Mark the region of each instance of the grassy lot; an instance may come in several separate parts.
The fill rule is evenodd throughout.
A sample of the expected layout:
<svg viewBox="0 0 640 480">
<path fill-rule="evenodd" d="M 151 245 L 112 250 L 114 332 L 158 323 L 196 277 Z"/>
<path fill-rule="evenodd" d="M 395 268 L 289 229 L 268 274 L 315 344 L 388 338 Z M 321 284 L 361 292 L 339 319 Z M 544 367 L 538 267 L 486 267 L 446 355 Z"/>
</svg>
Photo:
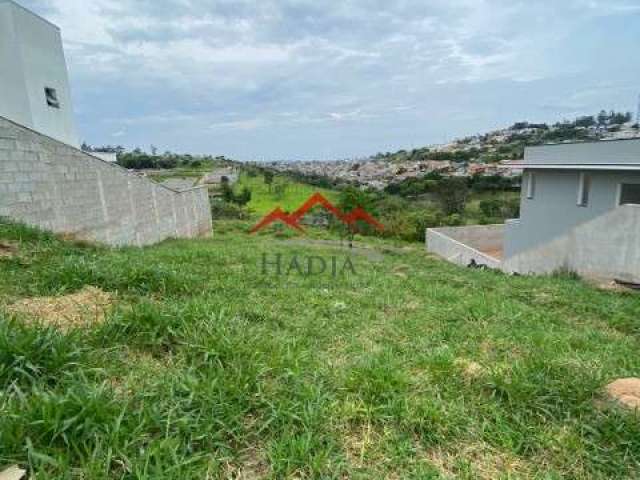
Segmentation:
<svg viewBox="0 0 640 480">
<path fill-rule="evenodd" d="M 240 177 L 238 182 L 234 188 L 239 191 L 244 187 L 248 187 L 252 193 L 252 198 L 248 205 L 250 209 L 258 214 L 266 214 L 278 206 L 287 211 L 294 211 L 304 203 L 313 193 L 318 192 L 322 193 L 328 200 L 333 201 L 337 199 L 338 192 L 331 190 L 323 189 L 302 183 L 296 182 L 285 176 L 276 176 L 271 187 L 264 183 L 264 176 L 258 176 L 252 177 L 243 172 Z M 277 185 L 284 185 L 284 190 L 279 195 Z"/>
<path fill-rule="evenodd" d="M 150 479 L 369 478 L 373 479 L 498 478 L 637 478 L 640 473 L 640 417 L 606 401 L 601 388 L 615 378 L 640 375 L 640 296 L 599 290 L 568 277 L 509 277 L 495 272 L 461 269 L 430 257 L 418 247 L 394 245 L 376 239 L 375 246 L 351 252 L 353 267 L 338 275 L 275 275 L 273 266 L 262 272 L 263 253 L 272 263 L 278 253 L 287 265 L 294 254 L 336 257 L 340 269 L 348 252 L 336 246 L 241 234 L 228 227 L 212 239 L 172 241 L 147 249 L 105 249 L 72 244 L 22 227 L 2 225 L 0 239 L 18 250 L 0 261 L 0 465 L 18 463 L 32 470 L 31 478 Z M 97 315 L 88 326 L 62 329 L 35 323 L 29 316 L 8 313 L 16 301 L 29 297 L 70 295 L 92 285 L 111 295 L 114 305 L 101 323 Z"/>
</svg>

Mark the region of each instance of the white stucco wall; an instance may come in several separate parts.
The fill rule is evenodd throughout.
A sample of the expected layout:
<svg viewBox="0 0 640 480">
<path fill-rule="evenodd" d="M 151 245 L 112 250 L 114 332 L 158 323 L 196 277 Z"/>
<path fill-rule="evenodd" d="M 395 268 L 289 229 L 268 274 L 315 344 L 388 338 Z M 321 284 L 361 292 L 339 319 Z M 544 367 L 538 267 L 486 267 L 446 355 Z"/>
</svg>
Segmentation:
<svg viewBox="0 0 640 480">
<path fill-rule="evenodd" d="M 0 115 L 63 142 L 77 147 L 79 143 L 75 125 L 66 65 L 59 28 L 10 0 L 0 0 L 0 71 L 2 75 L 0 79 Z M 55 88 L 61 108 L 53 108 L 46 104 L 45 87 Z"/>
</svg>

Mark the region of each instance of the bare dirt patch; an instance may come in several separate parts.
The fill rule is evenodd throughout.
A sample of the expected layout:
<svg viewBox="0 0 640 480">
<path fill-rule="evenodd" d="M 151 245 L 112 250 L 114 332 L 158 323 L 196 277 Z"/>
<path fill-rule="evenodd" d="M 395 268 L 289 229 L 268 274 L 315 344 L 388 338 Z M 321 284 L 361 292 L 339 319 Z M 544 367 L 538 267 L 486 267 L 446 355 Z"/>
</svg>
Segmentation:
<svg viewBox="0 0 640 480">
<path fill-rule="evenodd" d="M 485 368 L 477 362 L 468 359 L 462 358 L 458 358 L 454 361 L 454 365 L 459 368 L 464 379 L 469 382 L 477 379 L 483 376 L 486 372 Z"/>
<path fill-rule="evenodd" d="M 377 445 L 382 441 L 382 434 L 368 423 L 356 426 L 351 430 L 343 434 L 344 451 L 350 465 L 355 468 L 362 468 L 370 464 L 370 456 L 375 453 Z"/>
<path fill-rule="evenodd" d="M 500 451 L 486 444 L 480 443 L 476 444 L 460 445 L 454 450 L 436 448 L 426 453 L 426 460 L 439 470 L 443 478 L 458 478 L 459 473 L 467 471 L 467 466 L 473 470 L 473 478 L 492 480 L 498 478 L 511 478 L 511 476 L 526 475 L 530 469 L 528 465 L 516 456 L 507 452 Z"/>
<path fill-rule="evenodd" d="M 40 323 L 65 330 L 102 323 L 108 310 L 113 306 L 115 299 L 113 295 L 96 287 L 88 286 L 77 292 L 69 295 L 50 297 L 38 297 L 23 299 L 7 307 L 8 312 L 24 315 L 34 320 L 34 323 Z"/>
<path fill-rule="evenodd" d="M 231 480 L 258 480 L 266 478 L 270 475 L 270 467 L 265 452 L 261 448 L 255 447 L 249 447 L 242 451 L 241 455 L 236 461 L 228 462 L 224 465 L 224 478 Z"/>
<path fill-rule="evenodd" d="M 5 242 L 0 242 L 0 258 L 9 258 L 16 257 L 19 252 L 18 246 L 16 244 Z"/>
<path fill-rule="evenodd" d="M 640 409 L 640 378 L 626 378 L 622 379 L 619 379 L 611 383 L 606 386 L 606 391 L 610 398 L 626 408 L 636 410 Z"/>
</svg>

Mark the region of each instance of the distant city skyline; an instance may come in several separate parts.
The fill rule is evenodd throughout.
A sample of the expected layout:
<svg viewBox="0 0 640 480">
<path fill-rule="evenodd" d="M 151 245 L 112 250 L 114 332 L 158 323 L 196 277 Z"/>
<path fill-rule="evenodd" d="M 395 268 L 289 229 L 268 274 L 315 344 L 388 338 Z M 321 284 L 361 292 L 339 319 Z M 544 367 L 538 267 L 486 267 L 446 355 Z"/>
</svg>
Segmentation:
<svg viewBox="0 0 640 480">
<path fill-rule="evenodd" d="M 227 156 L 241 160 L 326 159 L 369 156 L 377 152 L 410 149 L 507 126 L 517 121 L 552 122 L 611 109 L 636 113 L 640 83 L 640 67 L 635 50 L 640 41 L 640 4 L 631 0 L 570 0 L 566 2 L 511 2 L 500 0 L 405 0 L 398 2 L 351 0 L 333 3 L 305 0 L 103 0 L 17 0 L 21 4 L 61 27 L 80 138 L 93 145 L 117 144 L 148 149 L 153 143 L 158 149 Z"/>
</svg>

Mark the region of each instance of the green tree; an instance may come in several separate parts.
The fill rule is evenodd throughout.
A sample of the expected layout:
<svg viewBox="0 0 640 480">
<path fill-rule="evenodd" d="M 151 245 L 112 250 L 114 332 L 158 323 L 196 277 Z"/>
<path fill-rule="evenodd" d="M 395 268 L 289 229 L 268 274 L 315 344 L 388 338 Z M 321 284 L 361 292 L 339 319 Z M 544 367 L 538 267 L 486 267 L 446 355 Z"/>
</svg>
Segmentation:
<svg viewBox="0 0 640 480">
<path fill-rule="evenodd" d="M 495 198 L 493 199 L 488 199 L 480 201 L 479 208 L 483 215 L 487 217 L 498 217 L 501 215 L 502 207 L 502 203 L 499 199 Z"/>
<path fill-rule="evenodd" d="M 226 202 L 230 203 L 234 203 L 235 195 L 231 186 L 230 185 L 228 178 L 223 176 L 221 179 L 221 183 L 220 186 L 222 197 Z"/>
<path fill-rule="evenodd" d="M 265 170 L 263 174 L 264 178 L 264 183 L 268 186 L 269 192 L 271 192 L 274 179 L 274 174 L 273 172 L 269 170 Z"/>
<path fill-rule="evenodd" d="M 586 116 L 580 117 L 576 119 L 575 124 L 578 127 L 591 127 L 596 125 L 596 121 L 594 117 L 595 116 L 589 115 L 591 116 Z"/>
<path fill-rule="evenodd" d="M 632 119 L 632 114 L 629 112 L 624 113 L 618 112 L 612 112 L 610 118 L 610 123 L 614 125 L 620 125 L 631 121 Z"/>
<path fill-rule="evenodd" d="M 338 202 L 338 207 L 344 212 L 349 212 L 358 207 L 361 207 L 373 215 L 375 200 L 371 194 L 356 187 L 350 186 L 341 191 Z"/>
<path fill-rule="evenodd" d="M 460 177 L 449 177 L 443 179 L 435 186 L 434 191 L 435 196 L 445 215 L 450 216 L 454 214 L 463 214 L 469 193 L 468 179 Z"/>
<path fill-rule="evenodd" d="M 287 182 L 280 182 L 274 185 L 274 193 L 277 200 L 281 200 L 283 199 L 287 189 L 289 185 Z"/>
<path fill-rule="evenodd" d="M 235 203 L 240 206 L 244 206 L 249 203 L 252 197 L 252 195 L 251 190 L 247 187 L 245 186 L 239 195 L 234 196 L 234 203 Z"/>
</svg>

